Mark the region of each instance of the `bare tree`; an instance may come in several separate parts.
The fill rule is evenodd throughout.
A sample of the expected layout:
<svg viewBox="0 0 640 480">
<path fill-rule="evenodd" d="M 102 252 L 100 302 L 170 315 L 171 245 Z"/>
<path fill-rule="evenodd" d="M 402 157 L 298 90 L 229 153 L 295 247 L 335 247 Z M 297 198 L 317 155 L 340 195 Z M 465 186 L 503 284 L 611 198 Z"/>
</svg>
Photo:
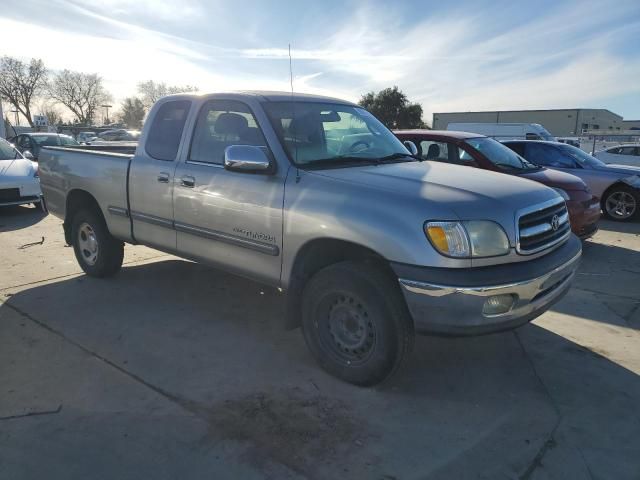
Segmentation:
<svg viewBox="0 0 640 480">
<path fill-rule="evenodd" d="M 173 94 L 198 91 L 197 87 L 190 85 L 178 86 L 176 85 L 172 86 L 162 82 L 157 83 L 152 80 L 147 80 L 149 81 L 138 83 L 137 88 L 138 92 L 142 97 L 142 101 L 145 108 L 149 109 L 156 101 L 165 96 Z"/>
<path fill-rule="evenodd" d="M 102 78 L 96 74 L 92 74 L 63 70 L 54 76 L 49 85 L 48 90 L 49 94 L 52 98 L 66 107 L 71 111 L 76 118 L 77 124 L 90 125 L 94 118 L 97 110 L 100 105 L 111 100 L 111 96 L 106 90 L 103 85 Z"/>
<path fill-rule="evenodd" d="M 134 97 L 129 97 L 124 99 L 121 106 L 121 110 L 119 117 L 124 124 L 129 128 L 140 129 L 142 126 L 146 111 L 143 103 L 140 98 Z"/>
<path fill-rule="evenodd" d="M 26 118 L 32 128 L 34 126 L 31 114 L 31 107 L 33 99 L 41 92 L 47 81 L 47 72 L 42 60 L 36 59 L 32 59 L 28 64 L 16 58 L 5 56 L 0 61 L 0 96 L 7 101 Z"/>
</svg>

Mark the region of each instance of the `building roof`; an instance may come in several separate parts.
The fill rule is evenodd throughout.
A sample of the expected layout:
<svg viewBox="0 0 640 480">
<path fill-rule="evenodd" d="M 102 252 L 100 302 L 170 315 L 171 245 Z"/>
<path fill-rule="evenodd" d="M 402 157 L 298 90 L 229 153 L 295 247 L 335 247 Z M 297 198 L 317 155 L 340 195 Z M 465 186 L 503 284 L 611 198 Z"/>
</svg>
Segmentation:
<svg viewBox="0 0 640 480">
<path fill-rule="evenodd" d="M 623 117 L 607 109 L 601 108 L 586 108 L 581 107 L 577 108 L 572 108 L 550 109 L 537 109 L 503 110 L 470 111 L 444 112 L 434 112 L 433 115 L 446 114 L 479 114 L 508 113 L 519 113 L 542 112 L 558 112 L 575 111 L 588 110 L 605 111 L 621 119 L 624 118 Z"/>
</svg>

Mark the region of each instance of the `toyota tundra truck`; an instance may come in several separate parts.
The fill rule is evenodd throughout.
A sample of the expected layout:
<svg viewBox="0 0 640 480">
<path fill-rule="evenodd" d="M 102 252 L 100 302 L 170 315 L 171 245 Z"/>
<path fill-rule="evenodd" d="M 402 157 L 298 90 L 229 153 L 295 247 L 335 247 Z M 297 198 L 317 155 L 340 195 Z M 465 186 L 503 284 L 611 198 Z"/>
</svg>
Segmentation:
<svg viewBox="0 0 640 480">
<path fill-rule="evenodd" d="M 122 266 L 124 244 L 141 244 L 277 287 L 286 297 L 286 326 L 301 326 L 306 343 L 321 368 L 352 384 L 368 386 L 381 382 L 397 370 L 410 353 L 415 333 L 454 335 L 477 335 L 515 328 L 539 316 L 568 291 L 581 257 L 581 243 L 572 233 L 564 199 L 552 189 L 526 179 L 455 165 L 422 161 L 411 142 L 402 143 L 370 113 L 356 104 L 326 97 L 287 93 L 246 92 L 168 96 L 157 102 L 149 113 L 135 154 L 56 147 L 44 148 L 40 158 L 40 179 L 48 210 L 62 219 L 65 237 L 85 273 L 99 278 L 114 275 Z"/>
</svg>

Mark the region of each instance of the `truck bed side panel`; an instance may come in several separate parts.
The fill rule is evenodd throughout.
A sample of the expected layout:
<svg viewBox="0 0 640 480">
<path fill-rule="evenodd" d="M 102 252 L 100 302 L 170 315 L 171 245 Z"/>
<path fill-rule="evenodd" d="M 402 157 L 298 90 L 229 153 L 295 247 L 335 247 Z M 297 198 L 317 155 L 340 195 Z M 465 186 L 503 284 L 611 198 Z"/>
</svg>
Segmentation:
<svg viewBox="0 0 640 480">
<path fill-rule="evenodd" d="M 62 219 L 66 218 L 67 198 L 72 191 L 80 190 L 88 193 L 96 199 L 111 234 L 125 241 L 132 241 L 130 220 L 127 215 L 127 179 L 128 169 L 132 156 L 119 154 L 90 152 L 70 149 L 44 148 L 39 159 L 39 168 L 42 190 L 50 212 Z"/>
</svg>

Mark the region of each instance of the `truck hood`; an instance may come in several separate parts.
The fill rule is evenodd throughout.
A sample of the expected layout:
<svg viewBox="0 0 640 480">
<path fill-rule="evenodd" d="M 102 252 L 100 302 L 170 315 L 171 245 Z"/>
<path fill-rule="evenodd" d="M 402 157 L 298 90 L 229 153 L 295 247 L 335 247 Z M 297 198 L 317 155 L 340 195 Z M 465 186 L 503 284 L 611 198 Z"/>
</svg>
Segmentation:
<svg viewBox="0 0 640 480">
<path fill-rule="evenodd" d="M 21 177 L 32 176 L 37 167 L 34 166 L 34 162 L 23 158 L 17 158 L 15 159 L 0 160 L 0 183 L 4 179 L 10 178 L 14 179 L 17 177 Z"/>
<path fill-rule="evenodd" d="M 569 191 L 586 191 L 587 187 L 584 181 L 578 177 L 569 173 L 551 169 L 543 168 L 520 174 L 518 176 L 539 182 L 545 185 Z"/>
<path fill-rule="evenodd" d="M 422 161 L 323 170 L 312 172 L 338 180 L 366 185 L 382 190 L 415 197 L 417 201 L 427 201 L 448 207 L 461 219 L 488 219 L 503 220 L 507 218 L 513 220 L 516 210 L 559 197 L 556 192 L 536 182 L 510 175 L 468 167 L 436 162 Z"/>
</svg>

